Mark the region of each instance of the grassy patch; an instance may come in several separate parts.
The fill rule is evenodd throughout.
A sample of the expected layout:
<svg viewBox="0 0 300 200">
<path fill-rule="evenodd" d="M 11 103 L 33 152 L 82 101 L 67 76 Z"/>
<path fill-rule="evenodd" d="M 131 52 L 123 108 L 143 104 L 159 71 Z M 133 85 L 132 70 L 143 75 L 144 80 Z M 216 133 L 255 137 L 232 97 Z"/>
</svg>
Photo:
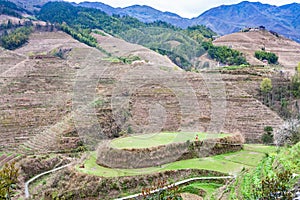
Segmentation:
<svg viewBox="0 0 300 200">
<path fill-rule="evenodd" d="M 200 189 L 206 191 L 206 197 L 211 197 L 211 196 L 216 190 L 222 186 L 222 184 L 214 183 L 210 183 L 197 182 L 193 183 L 183 187 L 182 190 L 184 192 L 186 192 L 199 195 L 199 191 Z M 195 192 L 197 193 L 194 193 Z"/>
<path fill-rule="evenodd" d="M 162 133 L 157 133 L 140 135 L 136 135 L 128 137 L 120 138 L 116 139 L 111 142 L 111 146 L 114 148 L 124 149 L 135 148 L 147 148 L 157 146 L 164 145 L 172 143 L 185 142 L 189 140 L 193 142 L 198 134 L 199 140 L 203 140 L 209 138 L 219 138 L 225 137 L 230 135 L 228 134 L 211 134 L 195 132 L 160 132 Z"/>
<path fill-rule="evenodd" d="M 222 69 L 227 70 L 234 70 L 243 69 L 251 66 L 247 65 L 238 65 L 236 66 L 227 66 L 222 68 Z"/>
<path fill-rule="evenodd" d="M 236 163 L 244 164 L 246 165 L 255 167 L 258 162 L 265 157 L 265 154 L 263 153 L 254 152 L 250 151 L 241 151 L 237 153 L 227 154 L 225 154 L 217 156 L 216 157 L 221 160 L 227 160 Z"/>
<path fill-rule="evenodd" d="M 232 174 L 235 174 L 239 172 L 245 167 L 249 167 L 249 166 L 242 164 L 233 162 L 226 160 L 222 160 L 215 156 L 214 157 L 200 158 L 179 161 L 162 166 L 165 172 L 166 171 L 170 170 L 187 169 L 202 169 L 215 171 Z"/>
<path fill-rule="evenodd" d="M 91 31 L 94 33 L 102 36 L 107 36 L 104 32 L 97 29 L 95 29 Z"/>
<path fill-rule="evenodd" d="M 257 152 L 262 153 L 269 153 L 277 151 L 277 149 L 280 147 L 274 146 L 268 146 L 260 144 L 245 144 L 244 146 L 244 150 L 249 151 Z"/>
<path fill-rule="evenodd" d="M 118 57 L 114 56 L 108 57 L 101 59 L 104 61 L 106 61 L 114 63 L 118 63 L 131 64 L 135 61 L 141 60 L 142 59 L 138 56 L 132 55 L 130 55 L 126 57 Z"/>
<path fill-rule="evenodd" d="M 264 146 L 251 145 L 247 145 L 248 149 L 252 149 L 255 151 L 249 150 L 245 150 L 237 152 L 220 155 L 211 157 L 191 159 L 187 160 L 183 160 L 160 166 L 156 167 L 137 169 L 116 169 L 108 168 L 100 166 L 96 163 L 96 152 L 91 152 L 90 156 L 85 161 L 85 168 L 82 169 L 77 166 L 75 167 L 78 171 L 92 175 L 107 177 L 130 176 L 146 174 L 150 174 L 156 172 L 160 172 L 172 170 L 187 169 L 202 169 L 215 171 L 232 174 L 238 174 L 242 169 L 247 168 L 253 168 L 253 166 L 256 166 L 265 155 L 265 153 L 269 153 L 274 152 L 274 148 L 264 148 Z M 264 149 L 264 152 L 256 152 L 257 148 L 259 150 Z"/>
</svg>

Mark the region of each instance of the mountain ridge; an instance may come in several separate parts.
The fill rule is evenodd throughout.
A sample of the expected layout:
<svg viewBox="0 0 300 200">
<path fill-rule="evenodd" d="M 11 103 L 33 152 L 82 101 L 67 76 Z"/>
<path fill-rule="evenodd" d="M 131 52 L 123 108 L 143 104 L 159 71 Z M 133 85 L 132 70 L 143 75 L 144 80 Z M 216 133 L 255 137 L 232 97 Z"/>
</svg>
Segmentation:
<svg viewBox="0 0 300 200">
<path fill-rule="evenodd" d="M 299 35 L 300 28 L 298 20 L 300 11 L 300 4 L 295 3 L 282 6 L 276 6 L 267 4 L 263 4 L 259 2 L 254 3 L 245 1 L 238 4 L 216 7 L 218 8 L 213 8 L 205 12 L 198 17 L 193 19 L 192 25 L 199 24 L 203 24 L 214 30 L 221 35 L 224 35 L 239 31 L 243 28 L 248 27 L 254 27 L 262 25 L 268 29 L 276 32 L 299 42 L 300 34 Z"/>
<path fill-rule="evenodd" d="M 146 5 L 134 5 L 122 8 L 120 7 L 116 7 L 116 8 L 100 2 L 89 2 L 85 1 L 78 4 L 74 3 L 72 3 L 72 5 L 77 6 L 79 6 L 91 8 L 96 8 L 110 15 L 114 15 L 112 14 L 123 16 L 130 15 L 128 16 L 134 17 L 145 23 L 150 23 L 156 21 L 162 21 L 178 26 L 182 28 L 187 28 L 189 24 L 190 19 L 181 17 L 177 14 L 168 11 L 164 12 L 151 7 Z"/>
<path fill-rule="evenodd" d="M 97 8 L 111 15 L 115 14 L 123 16 L 126 15 L 137 18 L 143 22 L 163 21 L 182 28 L 187 28 L 188 26 L 199 25 L 201 24 L 209 27 L 220 35 L 225 35 L 237 32 L 246 27 L 255 27 L 263 25 L 268 29 L 276 32 L 300 43 L 300 13 L 300 4 L 294 3 L 278 6 L 256 2 L 243 1 L 237 4 L 227 5 L 223 5 L 209 9 L 198 16 L 190 19 L 182 17 L 180 15 L 170 12 L 163 12 L 149 6 L 137 5 L 121 8 L 115 8 L 99 2 L 83 2 L 75 5 L 80 6 Z"/>
</svg>

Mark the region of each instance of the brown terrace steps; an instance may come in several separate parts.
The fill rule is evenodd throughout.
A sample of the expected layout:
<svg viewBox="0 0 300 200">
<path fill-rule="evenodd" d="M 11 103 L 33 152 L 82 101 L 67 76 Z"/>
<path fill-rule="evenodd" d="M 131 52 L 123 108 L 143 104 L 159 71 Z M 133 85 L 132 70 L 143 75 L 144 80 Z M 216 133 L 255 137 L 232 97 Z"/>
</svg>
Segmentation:
<svg viewBox="0 0 300 200">
<path fill-rule="evenodd" d="M 52 151 L 58 151 L 58 145 L 57 145 L 59 142 L 61 137 L 66 130 L 70 130 L 73 126 L 71 115 L 70 114 L 66 116 L 65 115 L 64 119 L 52 126 L 46 129 L 46 130 L 27 141 L 22 145 L 20 147 L 18 151 L 19 151 L 23 153 L 44 153 Z"/>
<path fill-rule="evenodd" d="M 22 144 L 29 140 L 27 150 L 32 146 L 34 150 L 40 146 L 50 146 L 54 136 L 51 132 L 55 132 L 54 128 L 40 139 L 34 137 L 49 130 L 48 128 L 54 126 L 61 121 L 69 112 L 70 114 L 73 88 L 76 76 L 76 69 L 66 60 L 56 57 L 43 57 L 43 59 L 26 59 L 31 55 L 41 55 L 45 54 L 50 55 L 52 51 L 61 48 L 67 48 L 71 50 L 78 50 L 91 49 L 90 47 L 75 40 L 70 36 L 62 32 L 36 32 L 31 35 L 28 43 L 15 51 L 0 50 L 0 88 L 1 97 L 0 100 L 0 149 L 16 149 Z"/>
<path fill-rule="evenodd" d="M 257 142 L 261 141 L 261 137 L 264 132 L 264 126 L 271 126 L 275 129 L 279 128 L 283 124 L 283 120 L 274 112 L 246 92 L 240 89 L 236 86 L 230 82 L 223 82 L 223 86 L 226 92 L 225 97 L 223 95 L 218 97 L 218 93 L 214 94 L 215 96 L 215 101 L 223 101 L 224 108 L 215 109 L 215 115 L 224 114 L 225 112 L 225 117 L 223 127 L 224 132 L 239 132 L 243 134 L 248 142 Z M 211 87 L 209 92 L 204 85 L 206 84 L 200 76 L 196 74 L 189 74 L 188 77 L 189 81 L 194 88 L 196 88 L 196 92 L 203 116 L 205 116 L 209 119 L 203 122 L 204 127 L 208 127 L 210 122 L 211 114 L 211 100 L 214 87 Z M 216 84 L 216 85 L 221 83 L 215 83 L 212 79 L 208 84 L 212 85 Z"/>
<path fill-rule="evenodd" d="M 7 163 L 13 161 L 16 157 L 17 159 L 17 154 L 11 153 L 5 153 L 1 155 L 0 160 L 0 168 L 6 164 Z"/>
</svg>

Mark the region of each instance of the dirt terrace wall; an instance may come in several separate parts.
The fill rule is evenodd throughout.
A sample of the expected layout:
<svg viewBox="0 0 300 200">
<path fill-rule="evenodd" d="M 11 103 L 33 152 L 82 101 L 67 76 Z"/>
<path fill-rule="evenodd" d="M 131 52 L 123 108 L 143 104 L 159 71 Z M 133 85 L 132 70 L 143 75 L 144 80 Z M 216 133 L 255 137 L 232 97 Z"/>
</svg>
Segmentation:
<svg viewBox="0 0 300 200">
<path fill-rule="evenodd" d="M 64 199 L 104 199 L 102 200 L 110 199 L 114 199 L 121 196 L 122 194 L 129 194 L 140 193 L 143 188 L 150 188 L 160 181 L 165 181 L 168 185 L 181 180 L 194 177 L 211 176 L 224 176 L 225 174 L 219 172 L 204 170 L 192 169 L 167 171 L 163 172 L 137 176 L 125 177 L 105 178 L 79 173 L 73 170 L 68 170 L 66 169 L 55 174 L 52 178 L 47 180 L 47 184 L 42 186 L 39 191 L 44 191 L 42 192 L 32 193 L 34 199 L 43 199 L 47 200 L 53 199 L 57 200 Z M 224 183 L 224 180 L 219 180 L 223 183 Z"/>
<path fill-rule="evenodd" d="M 159 146 L 151 148 L 137 149 L 118 149 L 106 146 L 107 147 L 101 146 L 98 149 L 97 164 L 107 167 L 114 168 L 141 168 L 157 166 L 180 160 L 200 157 L 204 157 L 237 151 L 241 150 L 244 140 L 241 135 L 235 135 L 222 138 L 208 139 L 204 141 L 200 141 L 179 143 L 174 143 L 166 145 Z"/>
<path fill-rule="evenodd" d="M 20 161 L 19 162 L 20 171 L 25 181 L 29 180 L 31 178 L 36 175 L 60 166 L 70 163 L 70 161 L 68 158 L 61 155 L 57 156 L 44 155 L 42 156 L 32 156 L 25 158 Z"/>
</svg>

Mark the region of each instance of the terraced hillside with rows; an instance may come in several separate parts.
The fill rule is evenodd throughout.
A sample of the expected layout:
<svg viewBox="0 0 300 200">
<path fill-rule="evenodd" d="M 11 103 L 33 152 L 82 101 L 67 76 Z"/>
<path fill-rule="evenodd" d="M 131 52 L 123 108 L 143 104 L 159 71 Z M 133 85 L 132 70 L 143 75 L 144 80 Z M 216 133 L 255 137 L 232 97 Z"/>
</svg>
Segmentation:
<svg viewBox="0 0 300 200">
<path fill-rule="evenodd" d="M 269 31 L 265 30 L 252 29 L 251 31 L 247 32 L 239 32 L 223 36 L 217 39 L 213 43 L 216 45 L 220 46 L 224 45 L 240 51 L 244 53 L 247 58 L 248 62 L 253 65 L 264 65 L 264 63 L 254 57 L 254 52 L 260 50 L 265 49 L 265 51 L 275 53 L 279 58 L 278 62 L 283 66 L 286 71 L 293 73 L 295 67 L 299 62 L 300 58 L 299 54 L 300 50 L 300 44 L 296 42 L 279 35 L 273 34 Z"/>
<path fill-rule="evenodd" d="M 222 75 L 218 77 L 208 73 L 199 74 L 183 72 L 166 58 L 138 45 L 134 45 L 109 36 L 99 36 L 98 41 L 103 48 L 117 56 L 137 55 L 144 61 L 137 65 L 131 64 L 114 63 L 103 59 L 106 55 L 82 44 L 62 32 L 37 32 L 32 35 L 28 44 L 15 51 L 1 50 L 1 96 L 1 120 L 2 148 L 14 149 L 23 143 L 26 150 L 42 148 L 53 150 L 57 147 L 48 142 L 57 142 L 57 133 L 64 134 L 74 131 L 76 126 L 81 123 L 74 115 L 73 108 L 83 103 L 82 95 L 90 96 L 83 102 L 88 104 L 98 100 L 94 106 L 96 113 L 96 117 L 105 136 L 114 137 L 112 132 L 117 133 L 130 126 L 138 134 L 149 122 L 147 108 L 154 111 L 163 106 L 165 113 L 155 113 L 159 119 L 152 119 L 149 131 L 156 126 L 164 131 L 175 131 L 187 129 L 213 132 L 216 127 L 225 132 L 241 132 L 248 141 L 259 141 L 265 126 L 279 127 L 282 121 L 278 116 L 251 96 L 234 85 L 230 81 L 220 82 Z M 88 67 L 92 67 L 89 75 L 95 78 L 80 86 L 93 87 L 89 89 L 77 88 L 76 81 L 81 80 L 79 72 Z M 129 100 L 128 105 L 124 107 L 130 117 L 123 119 L 113 119 L 120 112 L 118 98 L 122 100 Z M 65 60 L 54 56 L 35 56 L 39 55 L 48 55 L 59 49 L 69 49 Z M 183 96 L 190 96 L 186 99 L 180 98 L 177 93 L 186 92 Z M 149 108 L 154 98 L 160 103 Z M 220 120 L 215 116 L 222 117 L 218 128 L 214 120 Z M 84 125 L 94 130 L 94 122 Z M 148 71 L 148 76 L 142 78 L 140 73 Z M 158 117 L 165 117 L 166 123 L 162 124 Z M 197 102 L 197 112 L 191 111 Z M 120 92 L 129 92 L 130 98 L 125 95 Z M 179 81 L 174 82 L 174 78 L 179 77 Z M 180 108 L 180 104 L 186 106 Z M 110 123 L 105 122 L 110 119 Z"/>
<path fill-rule="evenodd" d="M 188 127 L 193 130 L 208 131 L 214 131 L 212 125 L 216 126 L 216 120 L 223 121 L 215 118 L 217 116 L 227 118 L 220 126 L 224 132 L 230 132 L 239 131 L 246 136 L 246 139 L 250 141 L 258 141 L 263 132 L 263 126 L 269 126 L 279 127 L 282 122 L 279 116 L 255 99 L 251 95 L 244 91 L 245 87 L 240 88 L 234 84 L 237 79 L 233 76 L 232 80 L 224 78 L 228 75 L 217 75 L 205 71 L 201 74 L 183 72 L 175 68 L 175 75 L 171 74 L 174 69 L 173 64 L 168 68 L 168 62 L 161 62 L 163 56 L 154 57 L 150 57 L 153 53 L 145 51 L 148 56 L 145 55 L 133 48 L 132 44 L 129 44 L 128 49 L 134 49 L 127 54 L 139 55 L 141 58 L 149 61 L 149 63 L 144 65 L 142 70 L 146 70 L 154 66 L 159 66 L 158 73 L 154 71 L 149 72 L 155 74 L 150 78 L 158 80 L 154 83 L 149 81 L 153 85 L 151 89 L 143 88 L 141 94 L 136 94 L 131 97 L 132 105 L 137 105 L 132 110 L 132 116 L 139 116 L 134 120 L 138 120 L 132 124 L 141 124 L 143 120 L 147 118 L 147 113 L 142 112 L 152 104 L 153 99 L 157 99 L 161 105 L 169 105 L 165 107 L 167 113 L 172 113 L 172 109 L 179 109 L 174 104 L 180 105 L 180 99 L 175 92 L 181 89 L 188 89 L 192 91 L 190 96 L 184 102 L 189 106 L 193 106 L 193 103 L 197 102 L 199 112 L 194 116 L 190 115 L 188 119 L 183 116 L 176 117 L 176 112 L 172 118 L 173 124 L 169 120 L 168 126 L 175 128 L 181 121 L 181 127 Z M 121 48 L 123 54 L 116 52 L 120 55 L 126 55 L 126 47 L 125 43 L 112 37 L 106 39 L 99 35 L 98 40 L 103 48 L 111 48 L 112 46 L 116 49 Z M 140 82 L 145 83 L 136 76 L 134 79 L 122 80 L 122 83 L 130 84 L 130 81 L 135 81 L 132 87 L 140 86 Z M 169 72 L 164 78 L 163 82 L 159 80 L 158 74 Z M 174 84 L 173 77 L 177 77 L 180 83 Z M 138 67 L 132 72 L 137 73 L 142 73 Z M 192 88 L 185 87 L 187 82 Z M 262 78 L 259 75 L 257 83 Z M 170 83 L 173 84 L 170 90 Z M 162 82 L 157 86 L 157 82 Z M 182 118 L 187 121 L 182 122 Z"/>
<path fill-rule="evenodd" d="M 77 42 L 67 35 L 62 33 L 52 33 L 34 33 L 31 37 L 29 44 L 13 52 L 1 49 L 1 129 L 2 139 L 1 144 L 3 148 L 15 149 L 25 142 L 31 139 L 35 136 L 42 134 L 64 118 L 71 110 L 71 106 L 73 85 L 76 73 L 75 69 L 66 62 L 68 61 L 55 57 L 47 57 L 35 58 L 31 55 L 45 55 L 55 49 L 62 48 L 66 41 L 69 48 L 89 48 L 84 45 Z M 46 142 L 48 137 L 51 142 L 56 140 L 51 133 L 44 134 Z M 40 146 L 45 141 L 41 140 L 37 142 Z M 52 145 L 48 143 L 49 148 Z M 30 148 L 29 144 L 27 147 Z"/>
<path fill-rule="evenodd" d="M 182 29 L 163 22 L 144 23 L 129 16 L 108 15 L 96 9 L 77 6 L 71 3 L 48 0 L 12 1 L 0 0 L 0 195 L 0 199 L 123 199 L 176 199 L 180 200 L 203 199 L 271 199 L 275 196 L 286 199 L 296 197 L 299 190 L 299 134 L 300 130 L 299 113 L 300 81 L 299 44 L 263 28 L 246 28 L 241 32 L 218 38 L 213 30 L 201 25 Z M 247 1 L 238 5 L 247 5 Z"/>
</svg>

